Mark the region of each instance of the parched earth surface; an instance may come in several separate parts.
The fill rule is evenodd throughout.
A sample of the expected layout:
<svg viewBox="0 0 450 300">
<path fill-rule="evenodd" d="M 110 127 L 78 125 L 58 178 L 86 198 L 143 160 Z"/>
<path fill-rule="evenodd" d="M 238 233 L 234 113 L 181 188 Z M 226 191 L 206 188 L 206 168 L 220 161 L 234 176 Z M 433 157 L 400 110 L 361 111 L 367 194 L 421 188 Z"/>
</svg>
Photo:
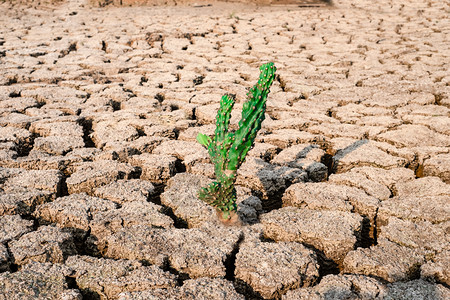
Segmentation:
<svg viewBox="0 0 450 300">
<path fill-rule="evenodd" d="M 93 7 L 91 1 L 66 1 L 4 1 L 0 2 L 0 226 L 0 299 L 431 299 L 450 299 L 450 40 L 450 8 L 448 2 L 435 0 L 375 1 L 338 0 L 327 6 L 257 6 L 223 3 L 160 7 Z M 247 90 L 257 81 L 259 65 L 272 60 L 279 69 L 267 103 L 266 117 L 255 145 L 239 171 L 237 181 L 239 222 L 228 227 L 218 221 L 214 209 L 197 199 L 196 192 L 212 180 L 214 173 L 206 150 L 194 140 L 198 132 L 212 135 L 220 96 L 228 92 L 237 96 L 232 125 L 235 129 Z"/>
</svg>

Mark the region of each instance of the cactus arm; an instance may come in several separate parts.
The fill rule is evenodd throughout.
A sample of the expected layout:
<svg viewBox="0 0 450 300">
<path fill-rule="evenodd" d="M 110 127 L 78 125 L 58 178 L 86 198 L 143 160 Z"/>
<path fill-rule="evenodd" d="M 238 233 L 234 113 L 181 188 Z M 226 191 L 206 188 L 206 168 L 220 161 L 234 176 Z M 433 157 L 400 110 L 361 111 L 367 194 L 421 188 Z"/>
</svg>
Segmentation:
<svg viewBox="0 0 450 300">
<path fill-rule="evenodd" d="M 211 139 L 211 138 L 201 133 L 199 133 L 196 138 L 196 139 L 199 143 L 207 148 L 208 148 L 208 147 L 212 140 Z"/>
<path fill-rule="evenodd" d="M 215 140 L 216 144 L 222 144 L 228 131 L 228 129 L 231 117 L 231 112 L 235 102 L 235 96 L 233 95 L 227 94 L 221 97 L 220 106 L 216 117 L 216 121 Z"/>
<path fill-rule="evenodd" d="M 266 100 L 269 93 L 269 89 L 274 79 L 276 68 L 272 62 L 261 66 L 260 69 L 261 73 L 257 84 L 251 88 L 248 94 L 248 100 L 243 104 L 242 117 L 239 123 L 239 127 L 235 134 L 235 139 L 229 151 L 227 169 L 232 170 L 237 170 L 244 160 L 247 153 L 253 145 L 258 131 L 260 130 L 262 121 L 266 118 L 264 116 L 266 105 Z"/>
</svg>

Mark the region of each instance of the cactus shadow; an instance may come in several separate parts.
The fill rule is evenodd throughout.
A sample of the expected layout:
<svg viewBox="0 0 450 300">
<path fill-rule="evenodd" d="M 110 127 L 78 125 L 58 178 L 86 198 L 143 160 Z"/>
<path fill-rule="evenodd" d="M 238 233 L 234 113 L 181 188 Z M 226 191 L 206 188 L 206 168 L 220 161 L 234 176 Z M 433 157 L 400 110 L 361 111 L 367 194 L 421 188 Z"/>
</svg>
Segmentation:
<svg viewBox="0 0 450 300">
<path fill-rule="evenodd" d="M 257 165 L 261 165 L 263 167 L 259 169 L 255 173 L 258 180 L 257 187 L 251 186 L 251 182 L 247 184 L 252 190 L 252 194 L 262 200 L 262 212 L 268 212 L 282 207 L 282 198 L 286 189 L 293 183 L 302 182 L 306 181 L 308 176 L 304 170 L 271 164 L 261 161 L 256 160 Z"/>
<path fill-rule="evenodd" d="M 355 142 L 348 146 L 342 149 L 337 150 L 335 154 L 332 158 L 331 165 L 331 173 L 335 173 L 339 165 L 340 159 L 341 161 L 344 157 L 357 149 L 362 146 L 369 143 L 369 139 L 363 139 L 361 140 L 355 141 Z"/>
</svg>

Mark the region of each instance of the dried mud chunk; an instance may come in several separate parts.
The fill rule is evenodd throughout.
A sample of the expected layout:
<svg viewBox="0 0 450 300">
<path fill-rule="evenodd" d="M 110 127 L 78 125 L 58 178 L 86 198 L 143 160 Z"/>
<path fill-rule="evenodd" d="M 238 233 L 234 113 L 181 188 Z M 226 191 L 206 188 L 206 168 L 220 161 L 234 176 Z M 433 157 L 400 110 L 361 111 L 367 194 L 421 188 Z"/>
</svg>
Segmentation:
<svg viewBox="0 0 450 300">
<path fill-rule="evenodd" d="M 82 148 L 85 146 L 84 141 L 82 137 L 70 136 L 50 136 L 48 137 L 39 137 L 34 140 L 34 144 L 33 149 L 54 155 L 64 155 L 69 152 L 73 150 L 78 148 Z"/>
<path fill-rule="evenodd" d="M 263 205 L 266 210 L 274 207 L 279 206 L 277 196 L 285 190 L 287 186 L 293 183 L 306 181 L 308 176 L 306 172 L 300 169 L 281 166 L 274 166 L 260 159 L 249 157 L 237 172 L 238 176 L 237 175 L 236 183 L 259 193 L 260 198 L 264 200 Z"/>
<path fill-rule="evenodd" d="M 271 162 L 276 164 L 289 166 L 295 168 L 297 160 L 302 159 L 307 159 L 315 161 L 320 162 L 325 153 L 325 152 L 316 145 L 306 144 L 298 144 L 289 147 L 283 150 L 275 156 Z"/>
<path fill-rule="evenodd" d="M 4 149 L 0 149 L 0 162 L 2 162 L 1 165 L 8 166 L 7 162 L 16 160 L 18 155 L 16 151 L 8 149 Z M 1 144 L 0 143 L 0 148 L 1 148 Z"/>
<path fill-rule="evenodd" d="M 425 163 L 424 161 L 423 172 L 424 176 L 437 176 L 443 181 L 448 184 L 450 184 L 450 154 L 441 154 L 426 160 Z"/>
<path fill-rule="evenodd" d="M 378 277 L 390 282 L 402 280 L 407 280 L 412 278 L 418 274 L 420 266 L 424 261 L 424 257 L 416 250 L 393 243 L 386 240 L 381 240 L 376 246 L 372 246 L 369 248 L 359 248 L 348 253 L 343 262 L 343 272 L 348 273 L 352 273 Z"/>
<path fill-rule="evenodd" d="M 225 277 L 226 273 L 225 262 L 232 253 L 241 237 L 241 231 L 234 229 L 221 226 L 219 227 L 204 227 L 201 229 L 177 229 L 167 230 L 164 235 L 169 242 L 167 249 L 170 249 L 169 256 L 169 262 L 171 266 L 180 272 L 189 274 L 190 278 L 207 277 Z"/>
<path fill-rule="evenodd" d="M 69 194 L 80 193 L 86 193 L 92 195 L 97 187 L 108 184 L 119 179 L 130 179 L 136 175 L 136 169 L 129 164 L 121 163 L 114 161 L 100 160 L 98 161 L 81 163 L 77 165 L 75 171 L 66 181 Z"/>
<path fill-rule="evenodd" d="M 118 295 L 118 300 L 158 300 L 162 299 L 169 300 L 182 300 L 179 294 L 179 287 L 173 287 L 175 288 L 156 289 L 134 292 L 123 292 Z"/>
<path fill-rule="evenodd" d="M 386 291 L 386 287 L 380 282 L 373 278 L 361 275 L 327 275 L 322 278 L 319 284 L 313 287 L 300 288 L 295 290 L 289 291 L 282 298 L 282 300 L 313 299 L 311 300 L 333 299 L 337 300 L 344 299 L 375 299 L 379 296 L 383 296 Z"/>
<path fill-rule="evenodd" d="M 85 194 L 73 194 L 71 195 L 59 198 L 52 202 L 41 205 L 37 208 L 34 214 L 41 224 L 51 223 L 55 223 L 60 227 L 71 228 L 77 237 L 82 237 L 89 231 L 89 223 L 95 214 L 104 211 L 111 210 L 117 207 L 117 205 L 111 201 L 89 196 Z"/>
<path fill-rule="evenodd" d="M 175 139 L 177 134 L 177 133 L 176 129 L 172 126 L 162 125 L 153 125 L 151 126 L 144 126 L 144 132 L 146 136 L 156 136 L 163 137 L 171 139 Z"/>
<path fill-rule="evenodd" d="M 206 278 L 190 279 L 185 281 L 183 285 L 180 289 L 180 298 L 178 299 L 189 300 L 203 299 L 208 300 L 226 300 L 228 299 L 243 300 L 246 298 L 244 296 L 239 294 L 236 292 L 232 282 L 219 278 L 208 278 L 204 277 Z"/>
<path fill-rule="evenodd" d="M 278 147 L 275 146 L 267 143 L 255 143 L 254 148 L 249 151 L 247 155 L 262 159 L 265 161 L 271 161 L 276 156 L 278 151 Z"/>
<path fill-rule="evenodd" d="M 139 167 L 142 169 L 141 179 L 150 181 L 157 184 L 165 183 L 169 179 L 173 176 L 176 170 L 176 163 L 177 159 L 173 156 L 167 155 L 159 155 L 153 154 L 146 153 L 139 155 L 135 155 L 130 157 L 128 161 L 131 165 Z"/>
<path fill-rule="evenodd" d="M 168 181 L 165 191 L 161 195 L 161 203 L 171 208 L 176 216 L 185 221 L 190 228 L 202 226 L 205 222 L 217 222 L 218 218 L 213 207 L 207 204 L 198 198 L 198 191 L 203 187 L 205 187 L 212 181 L 204 176 L 195 175 L 186 173 L 178 173 Z"/>
<path fill-rule="evenodd" d="M 450 243 L 450 236 L 446 232 L 447 228 L 450 229 L 450 221 L 439 224 L 433 224 L 428 221 L 420 221 L 412 222 L 408 220 L 403 220 L 393 217 L 389 217 L 387 226 L 381 226 L 379 237 L 387 239 L 400 245 L 425 251 L 434 253 L 438 253 L 449 247 Z"/>
<path fill-rule="evenodd" d="M 115 142 L 109 143 L 103 147 L 102 151 L 109 151 L 114 153 L 118 156 L 118 160 L 125 161 L 130 157 L 141 153 L 151 153 L 158 145 L 167 140 L 167 138 L 159 137 L 146 136 L 142 136 L 132 141 L 125 141 Z M 99 160 L 97 156 L 96 160 Z"/>
<path fill-rule="evenodd" d="M 226 259 L 232 252 L 234 248 L 241 236 L 239 231 L 224 227 L 218 228 L 213 227 L 198 229 L 158 229 L 138 225 L 120 231 L 109 236 L 105 239 L 108 247 L 105 252 L 105 256 L 117 259 L 133 259 L 145 261 L 151 264 L 162 266 L 168 261 L 171 267 L 183 273 L 187 273 L 191 278 L 204 277 L 224 277 L 226 273 L 224 263 Z"/>
<path fill-rule="evenodd" d="M 7 249 L 4 245 L 0 243 L 0 272 L 4 272 L 9 270 L 10 266 L 10 259 L 9 254 Z M 1 287 L 1 282 L 0 285 Z"/>
<path fill-rule="evenodd" d="M 21 168 L 29 170 L 64 170 L 68 173 L 73 173 L 73 165 L 82 161 L 82 158 L 78 156 L 71 156 L 69 153 L 65 156 L 57 156 L 35 150 L 31 150 L 28 156 L 22 157 L 18 157 L 14 160 L 10 160 L 0 161 L 0 165 L 7 167 Z"/>
<path fill-rule="evenodd" d="M 139 136 L 137 129 L 129 124 L 125 121 L 121 122 L 101 121 L 93 125 L 94 132 L 90 135 L 97 148 L 102 148 L 109 144 L 117 142 L 125 141 L 129 141 L 136 140 Z"/>
<path fill-rule="evenodd" d="M 420 178 L 410 181 L 397 183 L 395 186 L 398 196 L 439 196 L 446 195 L 450 196 L 450 185 L 443 182 L 437 177 L 423 177 L 425 178 Z"/>
<path fill-rule="evenodd" d="M 10 191 L 5 194 L 0 194 L 0 215 L 12 215 L 17 214 L 24 215 L 31 214 L 39 204 L 45 203 L 50 201 L 54 198 L 54 194 L 51 192 L 32 189 L 24 189 L 20 190 Z"/>
<path fill-rule="evenodd" d="M 335 174 L 330 175 L 329 182 L 334 184 L 345 185 L 358 188 L 364 191 L 368 194 L 380 200 L 386 200 L 390 198 L 392 193 L 389 188 L 379 182 L 368 179 L 364 174 L 350 171 L 345 173 Z"/>
<path fill-rule="evenodd" d="M 333 168 L 336 173 L 343 173 L 349 171 L 354 167 L 371 166 L 387 169 L 403 167 L 409 162 L 404 158 L 393 156 L 384 151 L 371 141 L 367 140 L 360 140 L 343 149 L 338 150 L 333 158 Z"/>
<path fill-rule="evenodd" d="M 4 143 L 5 142 L 12 142 L 17 146 L 20 148 L 25 148 L 29 146 L 31 142 L 32 138 L 32 134 L 27 130 L 8 126 L 6 127 L 0 127 L 0 142 Z"/>
<path fill-rule="evenodd" d="M 446 284 L 447 286 L 450 285 L 450 268 L 449 270 L 450 262 L 450 249 L 447 249 L 438 254 L 425 264 L 421 266 L 421 277 L 435 280 L 435 281 Z"/>
<path fill-rule="evenodd" d="M 215 131 L 216 126 L 214 124 L 210 124 L 208 125 L 204 125 L 200 126 L 190 127 L 183 131 L 179 133 L 178 140 L 186 141 L 195 142 L 197 137 L 198 133 L 202 133 L 208 136 L 213 136 Z"/>
<path fill-rule="evenodd" d="M 144 180 L 134 179 L 129 180 L 119 180 L 98 188 L 95 191 L 95 196 L 109 200 L 115 202 L 119 204 L 123 204 L 127 202 L 136 201 L 147 201 L 155 192 L 155 188 L 151 182 Z"/>
<path fill-rule="evenodd" d="M 321 211 L 302 208 L 284 207 L 259 216 L 263 226 L 264 236 L 277 241 L 292 241 L 304 243 L 310 245 L 323 252 L 327 258 L 331 259 L 337 262 L 341 262 L 349 251 L 353 250 L 360 234 L 361 228 L 362 217 L 354 213 L 337 211 Z"/>
<path fill-rule="evenodd" d="M 120 292 L 132 292 L 160 288 L 169 288 L 176 285 L 175 276 L 162 270 L 156 266 L 144 266 L 140 263 L 136 261 L 106 259 L 87 256 L 70 256 L 65 264 L 76 272 L 70 276 L 75 277 L 78 286 L 85 296 L 94 296 L 100 299 L 117 299 Z"/>
<path fill-rule="evenodd" d="M 442 300 L 450 298 L 450 290 L 442 285 L 433 283 L 421 279 L 417 279 L 407 282 L 398 282 L 392 283 L 387 285 L 388 291 L 383 299 L 390 300 L 407 300 L 411 299 L 424 300 L 433 299 Z"/>
<path fill-rule="evenodd" d="M 283 195 L 283 206 L 305 207 L 311 209 L 320 209 L 346 211 L 350 212 L 354 211 L 362 215 L 367 216 L 372 223 L 373 224 L 380 201 L 373 197 L 368 195 L 363 191 L 357 188 L 327 183 L 297 183 L 289 187 Z"/>
<path fill-rule="evenodd" d="M 388 131 L 381 134 L 377 137 L 379 140 L 388 142 L 393 144 L 398 147 L 412 147 L 431 146 L 446 147 L 450 146 L 450 142 L 448 136 L 441 134 L 429 129 L 425 126 L 421 125 L 417 125 L 403 124 L 393 130 Z"/>
<path fill-rule="evenodd" d="M 12 273 L 7 272 L 0 274 L 0 289 L 2 292 L 0 299 L 4 300 L 11 299 L 31 300 L 38 299 L 53 299 L 82 300 L 80 292 L 75 289 L 69 289 L 66 278 L 72 272 L 68 268 L 60 264 L 42 263 L 30 262 L 19 271 Z"/>
<path fill-rule="evenodd" d="M 415 179 L 415 175 L 413 170 L 405 168 L 395 168 L 387 170 L 385 169 L 373 167 L 356 167 L 349 172 L 360 173 L 365 176 L 370 180 L 377 182 L 386 186 L 395 193 L 396 193 L 395 185 L 402 182 L 410 181 Z"/>
<path fill-rule="evenodd" d="M 162 251 L 162 250 L 168 242 L 164 234 L 165 229 L 153 228 L 146 226 L 141 226 L 137 225 L 129 228 L 125 228 L 105 238 L 106 244 L 107 246 L 103 253 L 105 257 L 117 259 L 122 259 L 137 260 L 163 267 L 166 262 L 168 257 L 167 253 Z"/>
<path fill-rule="evenodd" d="M 194 300 L 198 299 L 207 300 L 227 300 L 231 299 L 236 300 L 245 300 L 244 296 L 237 293 L 234 288 L 233 283 L 227 280 L 219 278 L 209 278 L 206 277 L 202 278 L 185 280 L 183 286 L 166 289 L 160 289 L 148 290 L 141 292 L 127 292 L 119 294 L 119 300 L 157 300 L 161 299 L 174 300 Z"/>
<path fill-rule="evenodd" d="M 37 134 L 42 137 L 57 136 L 61 136 L 82 137 L 83 135 L 83 128 L 78 124 L 74 122 L 68 121 L 54 122 L 46 120 L 35 122 L 30 126 L 30 131 Z"/>
<path fill-rule="evenodd" d="M 62 175 L 60 171 L 56 170 L 29 170 L 31 171 L 26 171 L 8 179 L 5 183 L 5 187 L 4 188 L 7 192 L 17 190 L 21 188 L 28 189 L 34 189 L 47 191 L 51 192 L 55 194 L 59 194 L 61 189 Z"/>
<path fill-rule="evenodd" d="M 7 179 L 18 175 L 25 171 L 24 170 L 19 168 L 14 168 L 0 167 L 0 184 L 4 184 L 4 181 L 5 183 Z"/>
<path fill-rule="evenodd" d="M 9 242 L 9 245 L 14 264 L 23 265 L 29 263 L 30 261 L 43 262 L 62 263 L 68 256 L 76 254 L 75 247 L 71 233 L 65 232 L 59 228 L 51 226 L 41 226 L 35 231 L 25 234 L 18 239 Z"/>
<path fill-rule="evenodd" d="M 8 215 L 0 217 L 0 244 L 4 243 L 21 236 L 22 235 L 33 230 L 33 221 L 29 220 L 24 220 L 18 215 Z"/>
<path fill-rule="evenodd" d="M 162 207 L 152 203 L 141 201 L 125 202 L 121 208 L 96 213 L 89 225 L 90 225 L 91 232 L 90 242 L 94 242 L 97 246 L 98 250 L 103 251 L 104 249 L 104 238 L 122 229 L 125 229 L 137 225 L 160 228 L 174 228 L 173 220 L 168 216 L 161 213 Z"/>
<path fill-rule="evenodd" d="M 298 145 L 294 145 L 288 148 L 283 150 L 278 154 L 275 157 L 271 162 L 278 165 L 286 166 L 294 168 L 298 168 L 303 170 L 307 172 L 309 179 L 313 181 L 318 182 L 326 180 L 328 173 L 328 169 L 325 165 L 320 162 L 325 153 L 316 145 L 300 144 Z"/>
<path fill-rule="evenodd" d="M 405 220 L 414 221 L 428 221 L 434 224 L 443 222 L 449 220 L 450 210 L 450 195 L 434 196 L 414 196 L 400 196 L 394 197 L 382 202 L 377 215 L 377 224 L 381 226 L 387 224 L 389 217 L 393 216 Z"/>
<path fill-rule="evenodd" d="M 9 126 L 23 129 L 27 129 L 30 126 L 31 122 L 36 121 L 37 117 L 31 117 L 27 115 L 20 113 L 11 113 L 3 117 L 0 117 L 0 126 L 4 127 Z"/>
<path fill-rule="evenodd" d="M 240 248 L 236 258 L 236 270 L 235 268 L 236 279 L 240 280 L 251 286 L 253 290 L 265 299 L 270 299 L 281 296 L 288 290 L 303 286 L 309 286 L 315 283 L 319 276 L 317 260 L 313 251 L 309 250 L 300 244 L 294 242 L 260 243 L 244 243 Z"/>
<path fill-rule="evenodd" d="M 153 154 L 170 155 L 177 157 L 179 159 L 184 160 L 187 156 L 195 154 L 201 152 L 207 153 L 207 150 L 201 145 L 197 142 L 192 141 L 170 140 L 169 141 L 165 141 L 158 146 L 154 149 Z"/>
<path fill-rule="evenodd" d="M 39 106 L 39 102 L 34 99 L 29 97 L 6 97 L 0 101 L 0 108 L 12 108 L 14 112 L 15 111 L 19 112 L 23 112 L 29 108 Z M 12 94 L 21 95 L 21 91 L 15 91 L 11 92 L 9 91 L 5 91 L 4 95 L 2 91 L 2 96 L 7 94 L 7 93 Z"/>
<path fill-rule="evenodd" d="M 261 142 L 268 143 L 282 149 L 284 149 L 297 144 L 302 144 L 314 142 L 323 138 L 305 131 L 301 131 L 294 129 L 279 129 L 281 130 L 276 130 L 271 134 L 263 136 L 257 136 L 256 141 Z"/>
</svg>

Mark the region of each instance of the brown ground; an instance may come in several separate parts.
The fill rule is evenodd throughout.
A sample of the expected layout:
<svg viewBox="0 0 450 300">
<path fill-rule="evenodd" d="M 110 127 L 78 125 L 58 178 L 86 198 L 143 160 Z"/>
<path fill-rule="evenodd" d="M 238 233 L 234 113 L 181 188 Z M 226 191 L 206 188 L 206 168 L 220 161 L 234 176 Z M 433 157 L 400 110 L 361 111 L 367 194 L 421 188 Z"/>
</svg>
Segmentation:
<svg viewBox="0 0 450 300">
<path fill-rule="evenodd" d="M 300 4 L 259 6 L 254 3 L 192 2 L 150 2 L 162 6 L 127 6 L 129 2 L 101 1 L 0 1 L 0 200 L 0 299 L 450 299 L 450 89 L 449 62 L 450 6 L 444 1 L 369 1 L 337 0 L 326 6 Z M 195 193 L 213 179 L 213 169 L 206 150 L 194 140 L 198 132 L 212 135 L 220 96 L 230 92 L 238 97 L 231 123 L 235 128 L 247 90 L 256 82 L 259 65 L 272 60 L 279 69 L 268 100 L 266 117 L 253 149 L 238 172 L 237 184 L 239 221 L 227 227 L 218 222 L 215 210 L 198 199 Z"/>
</svg>

